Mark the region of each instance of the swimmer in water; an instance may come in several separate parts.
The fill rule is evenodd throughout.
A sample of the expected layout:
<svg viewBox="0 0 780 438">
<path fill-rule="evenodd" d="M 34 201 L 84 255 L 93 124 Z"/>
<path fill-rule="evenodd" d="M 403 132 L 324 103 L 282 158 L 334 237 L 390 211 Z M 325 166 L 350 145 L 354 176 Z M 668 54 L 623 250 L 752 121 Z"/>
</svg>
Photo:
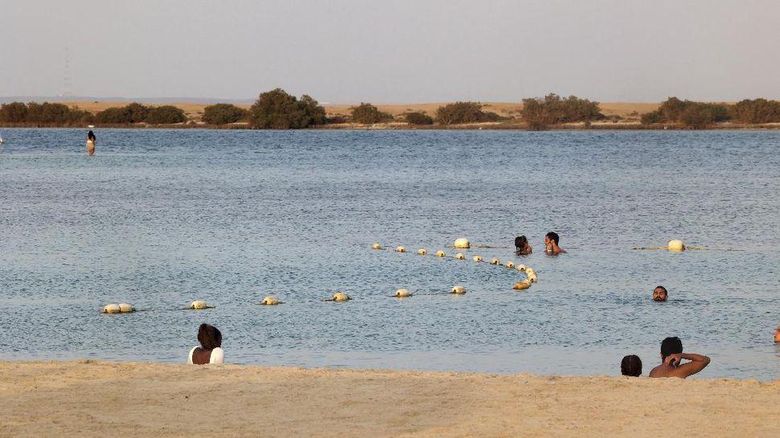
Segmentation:
<svg viewBox="0 0 780 438">
<path fill-rule="evenodd" d="M 553 232 L 548 232 L 545 236 L 545 250 L 546 254 L 551 255 L 558 255 L 562 253 L 566 253 L 566 250 L 559 247 L 559 237 L 557 233 Z"/>
<path fill-rule="evenodd" d="M 639 377 L 642 372 L 642 364 L 641 360 L 638 356 L 634 355 L 627 355 L 622 359 L 621 364 L 621 374 L 625 376 Z"/>
<path fill-rule="evenodd" d="M 532 248 L 527 240 L 526 236 L 522 235 L 515 238 L 516 255 L 521 256 L 528 255 L 532 253 Z"/>
<path fill-rule="evenodd" d="M 90 130 L 87 135 L 87 138 L 86 147 L 88 155 L 91 156 L 95 154 L 96 137 L 92 130 Z"/>
<path fill-rule="evenodd" d="M 649 377 L 657 378 L 660 377 L 671 377 L 686 378 L 703 370 L 710 362 L 710 358 L 706 356 L 693 353 L 683 353 L 682 343 L 678 337 L 669 337 L 664 339 L 661 345 L 661 353 L 662 363 L 651 370 Z M 683 364 L 681 360 L 686 360 L 690 361 Z"/>
<path fill-rule="evenodd" d="M 668 293 L 666 288 L 664 286 L 658 285 L 653 291 L 652 296 L 652 300 L 658 302 L 666 302 L 668 297 Z"/>
</svg>

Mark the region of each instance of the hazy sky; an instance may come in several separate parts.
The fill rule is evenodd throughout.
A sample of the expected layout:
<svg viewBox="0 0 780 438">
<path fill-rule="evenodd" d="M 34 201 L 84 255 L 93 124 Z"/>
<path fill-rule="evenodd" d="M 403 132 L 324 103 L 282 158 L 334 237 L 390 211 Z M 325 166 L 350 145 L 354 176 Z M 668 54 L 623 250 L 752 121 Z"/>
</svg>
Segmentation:
<svg viewBox="0 0 780 438">
<path fill-rule="evenodd" d="M 754 97 L 780 98 L 780 0 L 650 1 L 646 0 L 494 1 L 412 0 L 209 1 L 187 0 L 0 0 L 0 96 L 56 96 L 66 91 L 79 96 L 255 98 L 259 92 L 279 86 L 296 95 L 307 93 L 322 102 L 424 102 L 460 100 L 512 101 L 553 92 L 576 95 L 602 101 L 658 101 L 672 95 L 700 100 L 729 100 Z"/>
</svg>

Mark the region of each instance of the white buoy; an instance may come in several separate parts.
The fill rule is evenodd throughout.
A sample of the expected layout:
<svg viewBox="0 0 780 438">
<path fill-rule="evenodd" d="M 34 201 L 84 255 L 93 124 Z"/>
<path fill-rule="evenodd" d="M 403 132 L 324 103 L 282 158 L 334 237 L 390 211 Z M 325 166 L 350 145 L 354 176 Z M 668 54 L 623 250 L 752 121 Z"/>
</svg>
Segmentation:
<svg viewBox="0 0 780 438">
<path fill-rule="evenodd" d="M 522 280 L 514 284 L 513 287 L 514 290 L 524 290 L 530 288 L 532 283 L 527 278 L 526 280 Z"/>
<path fill-rule="evenodd" d="M 394 297 L 399 298 L 404 298 L 412 296 L 412 293 L 408 290 L 404 288 L 400 288 L 402 289 L 399 289 L 395 292 Z"/>
<path fill-rule="evenodd" d="M 442 250 L 437 250 L 435 254 L 436 257 L 445 257 L 446 255 L 446 253 Z"/>
<path fill-rule="evenodd" d="M 457 253 L 454 257 L 456 259 L 461 260 L 465 260 L 465 256 L 461 253 Z"/>
<path fill-rule="evenodd" d="M 668 243 L 668 247 L 667 245 L 668 250 L 676 252 L 681 252 L 685 250 L 686 248 L 683 242 L 683 241 L 674 239 L 676 240 L 670 240 Z"/>
<path fill-rule="evenodd" d="M 209 307 L 205 300 L 194 300 L 190 305 L 190 309 L 197 310 L 207 309 Z"/>
<path fill-rule="evenodd" d="M 466 289 L 464 286 L 460 285 L 456 285 L 451 289 L 451 293 L 454 294 L 461 295 L 466 293 Z"/>
<path fill-rule="evenodd" d="M 345 293 L 344 292 L 338 291 L 332 295 L 331 301 L 340 302 L 351 300 L 351 297 Z"/>
<path fill-rule="evenodd" d="M 482 262 L 483 260 L 482 256 L 476 255 L 473 257 L 473 261 L 478 262 Z"/>
<path fill-rule="evenodd" d="M 102 310 L 102 313 L 113 314 L 121 313 L 121 309 L 119 305 L 120 304 L 109 304 L 105 306 L 104 306 Z"/>
<path fill-rule="evenodd" d="M 516 266 L 516 269 L 521 272 L 524 272 L 526 270 L 527 266 L 523 264 L 520 264 Z"/>
<path fill-rule="evenodd" d="M 382 245 L 380 243 L 376 242 L 374 243 L 373 243 L 371 247 L 375 250 L 379 250 L 383 249 Z"/>
<path fill-rule="evenodd" d="M 131 304 L 125 303 L 122 303 L 118 304 L 121 313 L 131 313 L 135 311 L 135 309 Z"/>
<path fill-rule="evenodd" d="M 427 254 L 427 250 L 424 248 L 419 248 L 417 252 L 418 255 L 423 255 L 423 256 Z"/>
<path fill-rule="evenodd" d="M 494 258 L 491 259 L 490 262 L 491 265 L 499 265 L 501 263 L 499 259 L 494 257 Z"/>
<path fill-rule="evenodd" d="M 537 282 L 537 275 L 534 269 L 530 268 L 531 267 L 526 267 L 525 271 L 528 281 L 535 283 Z"/>
<path fill-rule="evenodd" d="M 400 253 L 404 253 L 406 252 L 406 248 L 403 246 L 400 246 L 396 247 L 395 251 Z"/>
<path fill-rule="evenodd" d="M 263 305 L 276 305 L 281 304 L 281 303 L 277 297 L 272 295 L 271 295 L 264 297 L 260 304 Z"/>
<path fill-rule="evenodd" d="M 468 239 L 464 238 L 457 238 L 454 243 L 454 247 L 460 249 L 469 249 L 470 247 L 470 243 Z"/>
<path fill-rule="evenodd" d="M 508 261 L 505 263 L 505 267 L 511 269 L 515 267 L 514 263 L 510 261 Z"/>
</svg>

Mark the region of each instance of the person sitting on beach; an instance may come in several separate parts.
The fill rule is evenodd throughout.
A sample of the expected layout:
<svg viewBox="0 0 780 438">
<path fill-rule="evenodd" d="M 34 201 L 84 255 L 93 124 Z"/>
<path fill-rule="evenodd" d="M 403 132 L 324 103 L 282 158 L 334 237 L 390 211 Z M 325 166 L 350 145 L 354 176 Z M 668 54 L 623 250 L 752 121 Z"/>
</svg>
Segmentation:
<svg viewBox="0 0 780 438">
<path fill-rule="evenodd" d="M 221 347 L 222 336 L 220 331 L 215 327 L 205 323 L 200 325 L 197 338 L 200 343 L 200 347 L 194 347 L 190 350 L 188 364 L 220 364 L 224 363 L 224 353 Z"/>
<path fill-rule="evenodd" d="M 545 252 L 549 255 L 557 255 L 562 253 L 566 253 L 566 251 L 559 247 L 559 237 L 557 233 L 553 232 L 548 232 L 545 236 Z"/>
<path fill-rule="evenodd" d="M 638 356 L 634 355 L 627 355 L 622 359 L 621 364 L 621 374 L 625 376 L 639 377 L 642 372 L 642 364 L 641 360 Z"/>
<path fill-rule="evenodd" d="M 667 301 L 668 295 L 667 289 L 663 286 L 659 285 L 653 290 L 652 296 L 652 300 L 658 302 L 665 302 Z"/>
<path fill-rule="evenodd" d="M 657 378 L 660 377 L 673 377 L 684 378 L 697 373 L 704 369 L 710 362 L 710 358 L 706 356 L 693 353 L 683 353 L 683 349 L 681 341 L 678 337 L 668 337 L 662 341 L 661 348 L 661 353 L 662 363 L 651 370 L 649 377 Z M 681 362 L 683 359 L 691 361 L 683 364 Z"/>
<path fill-rule="evenodd" d="M 522 235 L 515 238 L 516 255 L 521 256 L 528 255 L 532 253 L 532 248 L 527 240 L 526 236 Z"/>
<path fill-rule="evenodd" d="M 96 137 L 92 130 L 91 129 L 88 133 L 87 138 L 86 147 L 88 155 L 90 156 L 94 155 L 95 151 Z"/>
</svg>

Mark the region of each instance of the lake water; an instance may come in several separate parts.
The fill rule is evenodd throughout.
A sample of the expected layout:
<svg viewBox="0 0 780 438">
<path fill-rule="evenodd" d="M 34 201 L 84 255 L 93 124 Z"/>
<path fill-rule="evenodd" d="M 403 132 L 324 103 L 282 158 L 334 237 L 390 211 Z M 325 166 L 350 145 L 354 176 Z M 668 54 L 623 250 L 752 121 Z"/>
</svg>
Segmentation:
<svg viewBox="0 0 780 438">
<path fill-rule="evenodd" d="M 636 353 L 644 360 L 644 375 L 659 361 L 659 342 L 666 336 L 680 336 L 687 351 L 709 354 L 714 361 L 700 376 L 776 379 L 780 373 L 780 349 L 771 339 L 780 319 L 780 131 L 705 132 L 333 131 L 98 130 L 97 156 L 84 155 L 85 129 L 4 129 L 0 169 L 0 359 L 95 359 L 184 362 L 202 321 L 221 328 L 227 362 L 244 364 L 614 375 L 623 355 Z M 513 292 L 510 286 L 524 276 L 516 271 L 470 260 L 476 254 L 534 266 L 540 281 L 526 292 Z M 420 247 L 446 250 L 461 235 L 480 245 L 494 246 L 466 251 L 467 262 L 413 254 Z M 556 258 L 543 255 L 543 235 L 556 230 L 569 253 Z M 701 249 L 677 253 L 632 248 L 661 246 L 674 237 Z M 131 302 L 141 311 L 125 315 L 103 315 L 98 309 L 111 302 Z M 514 257 L 513 238 L 527 234 L 535 252 L 529 257 Z M 670 290 L 668 303 L 651 302 L 651 290 L 660 283 Z M 182 311 L 193 299 L 204 299 L 217 307 L 206 311 Z M 406 245 L 409 254 L 370 250 L 375 240 L 389 247 Z M 355 299 L 345 303 L 323 302 L 335 290 L 344 290 Z M 258 301 L 274 292 L 285 304 L 260 307 Z M 417 294 L 403 301 L 388 296 L 402 286 Z M 465 285 L 469 293 L 457 297 L 447 293 L 454 284 Z"/>
</svg>

